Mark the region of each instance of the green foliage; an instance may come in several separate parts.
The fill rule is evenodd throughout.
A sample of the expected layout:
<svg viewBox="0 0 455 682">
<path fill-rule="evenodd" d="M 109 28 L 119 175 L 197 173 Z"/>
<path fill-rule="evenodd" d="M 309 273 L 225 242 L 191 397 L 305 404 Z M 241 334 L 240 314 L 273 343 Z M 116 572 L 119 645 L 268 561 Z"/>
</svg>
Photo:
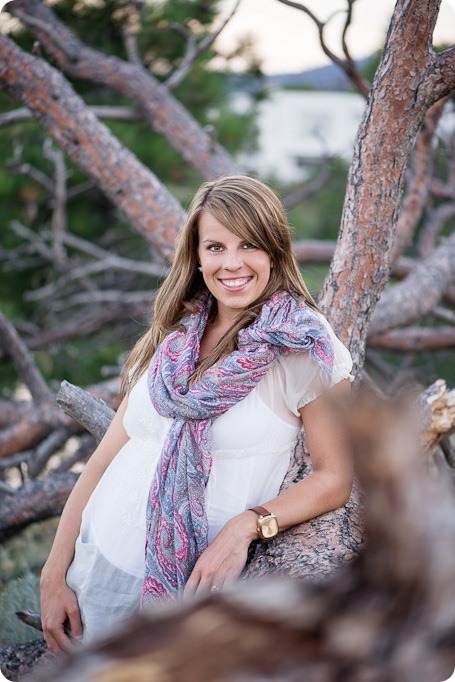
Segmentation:
<svg viewBox="0 0 455 682">
<path fill-rule="evenodd" d="M 16 611 L 27 610 L 39 612 L 39 577 L 28 570 L 22 577 L 9 581 L 7 585 L 0 591 L 0 646 L 19 643 L 36 639 L 42 639 L 42 633 L 28 625 L 21 622 L 15 615 Z"/>
<path fill-rule="evenodd" d="M 335 240 L 338 234 L 346 188 L 347 177 L 349 166 L 347 162 L 340 158 L 334 158 L 329 161 L 328 178 L 321 188 L 310 197 L 288 211 L 289 220 L 295 231 L 296 238 L 311 238 Z M 311 182 L 312 178 L 322 172 L 322 168 L 318 165 L 314 169 L 306 182 Z"/>
<path fill-rule="evenodd" d="M 368 82 L 372 83 L 381 57 L 382 49 L 379 49 L 374 53 L 365 65 L 361 70 L 362 75 Z"/>
<path fill-rule="evenodd" d="M 18 620 L 14 612 L 20 610 L 30 610 L 40 612 L 39 595 L 39 576 L 50 549 L 57 523 L 57 519 L 51 519 L 29 527 L 21 533 L 0 546 L 0 645 L 13 644 L 43 637 L 41 633 Z"/>
</svg>

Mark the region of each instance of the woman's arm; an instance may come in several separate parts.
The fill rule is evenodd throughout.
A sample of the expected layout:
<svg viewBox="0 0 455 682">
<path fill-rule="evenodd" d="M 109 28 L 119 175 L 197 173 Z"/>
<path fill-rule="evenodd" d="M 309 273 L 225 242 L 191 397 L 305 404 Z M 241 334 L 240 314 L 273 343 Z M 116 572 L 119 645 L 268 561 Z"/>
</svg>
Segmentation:
<svg viewBox="0 0 455 682">
<path fill-rule="evenodd" d="M 347 503 L 350 497 L 353 481 L 353 457 L 346 430 L 341 419 L 337 403 L 343 403 L 350 398 L 350 382 L 346 379 L 335 385 L 327 394 L 323 394 L 300 409 L 301 417 L 305 432 L 305 443 L 311 458 L 313 473 L 281 493 L 278 497 L 262 505 L 277 516 L 280 530 L 284 530 L 292 526 L 338 508 Z"/>
<path fill-rule="evenodd" d="M 323 394 L 302 408 L 300 412 L 305 432 L 306 444 L 312 460 L 313 473 L 281 493 L 275 499 L 260 501 L 261 506 L 277 516 L 281 531 L 344 505 L 349 500 L 353 481 L 353 467 L 352 454 L 347 435 L 336 405 L 337 401 L 346 401 L 350 395 L 350 385 L 348 380 L 343 380 L 332 388 L 328 394 Z M 248 510 L 228 521 L 199 559 L 188 581 L 185 591 L 191 594 L 207 590 L 214 585 L 218 588 L 238 577 L 243 569 L 246 562 L 249 543 L 258 537 L 256 528 L 257 514 Z"/>
<path fill-rule="evenodd" d="M 123 418 L 127 404 L 127 397 L 125 397 L 119 407 L 110 425 L 103 438 L 85 466 L 64 507 L 52 547 L 41 575 L 41 611 L 43 631 L 49 650 L 54 653 L 59 653 L 72 647 L 71 641 L 64 629 L 64 622 L 68 621 L 72 636 L 79 639 L 82 634 L 82 627 L 79 610 L 75 594 L 66 584 L 66 574 L 74 555 L 75 543 L 80 530 L 82 513 L 92 493 L 109 464 L 129 438 L 123 426 Z"/>
</svg>

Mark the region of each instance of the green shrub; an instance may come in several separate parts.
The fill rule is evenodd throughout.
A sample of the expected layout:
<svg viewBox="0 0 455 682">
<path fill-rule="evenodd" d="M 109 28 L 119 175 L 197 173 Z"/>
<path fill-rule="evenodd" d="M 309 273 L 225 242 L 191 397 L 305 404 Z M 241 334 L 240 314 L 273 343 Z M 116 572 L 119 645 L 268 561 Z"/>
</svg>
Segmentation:
<svg viewBox="0 0 455 682">
<path fill-rule="evenodd" d="M 21 622 L 15 614 L 16 611 L 23 610 L 31 610 L 39 612 L 39 577 L 31 571 L 27 570 L 22 577 L 12 579 L 2 586 L 0 593 L 0 645 L 15 644 L 35 639 L 42 639 L 42 633 L 28 625 Z"/>
</svg>

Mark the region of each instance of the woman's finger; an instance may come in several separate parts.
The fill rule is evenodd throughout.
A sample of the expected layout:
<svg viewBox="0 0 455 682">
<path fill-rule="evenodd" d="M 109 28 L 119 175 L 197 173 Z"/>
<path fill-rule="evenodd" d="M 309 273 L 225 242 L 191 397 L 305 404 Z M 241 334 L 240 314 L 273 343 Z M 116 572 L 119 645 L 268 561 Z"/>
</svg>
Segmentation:
<svg viewBox="0 0 455 682">
<path fill-rule="evenodd" d="M 69 639 L 62 630 L 62 632 L 55 630 L 50 631 L 45 631 L 45 638 L 48 649 L 55 655 L 59 655 L 71 650 L 71 643 Z M 65 639 L 67 640 L 65 643 Z"/>
<path fill-rule="evenodd" d="M 83 631 L 83 627 L 80 612 L 77 602 L 68 609 L 68 618 L 70 633 L 73 638 L 78 640 L 82 638 Z"/>
</svg>

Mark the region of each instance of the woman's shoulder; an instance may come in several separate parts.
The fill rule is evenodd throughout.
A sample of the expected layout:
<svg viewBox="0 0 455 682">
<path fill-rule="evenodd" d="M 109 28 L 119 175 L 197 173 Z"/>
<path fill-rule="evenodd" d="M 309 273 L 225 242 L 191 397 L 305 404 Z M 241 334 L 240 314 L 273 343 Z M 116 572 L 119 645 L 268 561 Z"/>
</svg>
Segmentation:
<svg viewBox="0 0 455 682">
<path fill-rule="evenodd" d="M 333 350 L 333 363 L 330 369 L 329 383 L 322 380 L 320 367 L 309 351 L 287 352 L 280 355 L 269 376 L 270 387 L 272 391 L 281 392 L 286 403 L 291 411 L 296 415 L 301 407 L 317 397 L 326 388 L 334 385 L 344 379 L 353 380 L 352 371 L 352 358 L 348 349 L 337 336 L 330 323 L 323 313 L 312 309 L 317 319 L 324 328 Z"/>
</svg>

